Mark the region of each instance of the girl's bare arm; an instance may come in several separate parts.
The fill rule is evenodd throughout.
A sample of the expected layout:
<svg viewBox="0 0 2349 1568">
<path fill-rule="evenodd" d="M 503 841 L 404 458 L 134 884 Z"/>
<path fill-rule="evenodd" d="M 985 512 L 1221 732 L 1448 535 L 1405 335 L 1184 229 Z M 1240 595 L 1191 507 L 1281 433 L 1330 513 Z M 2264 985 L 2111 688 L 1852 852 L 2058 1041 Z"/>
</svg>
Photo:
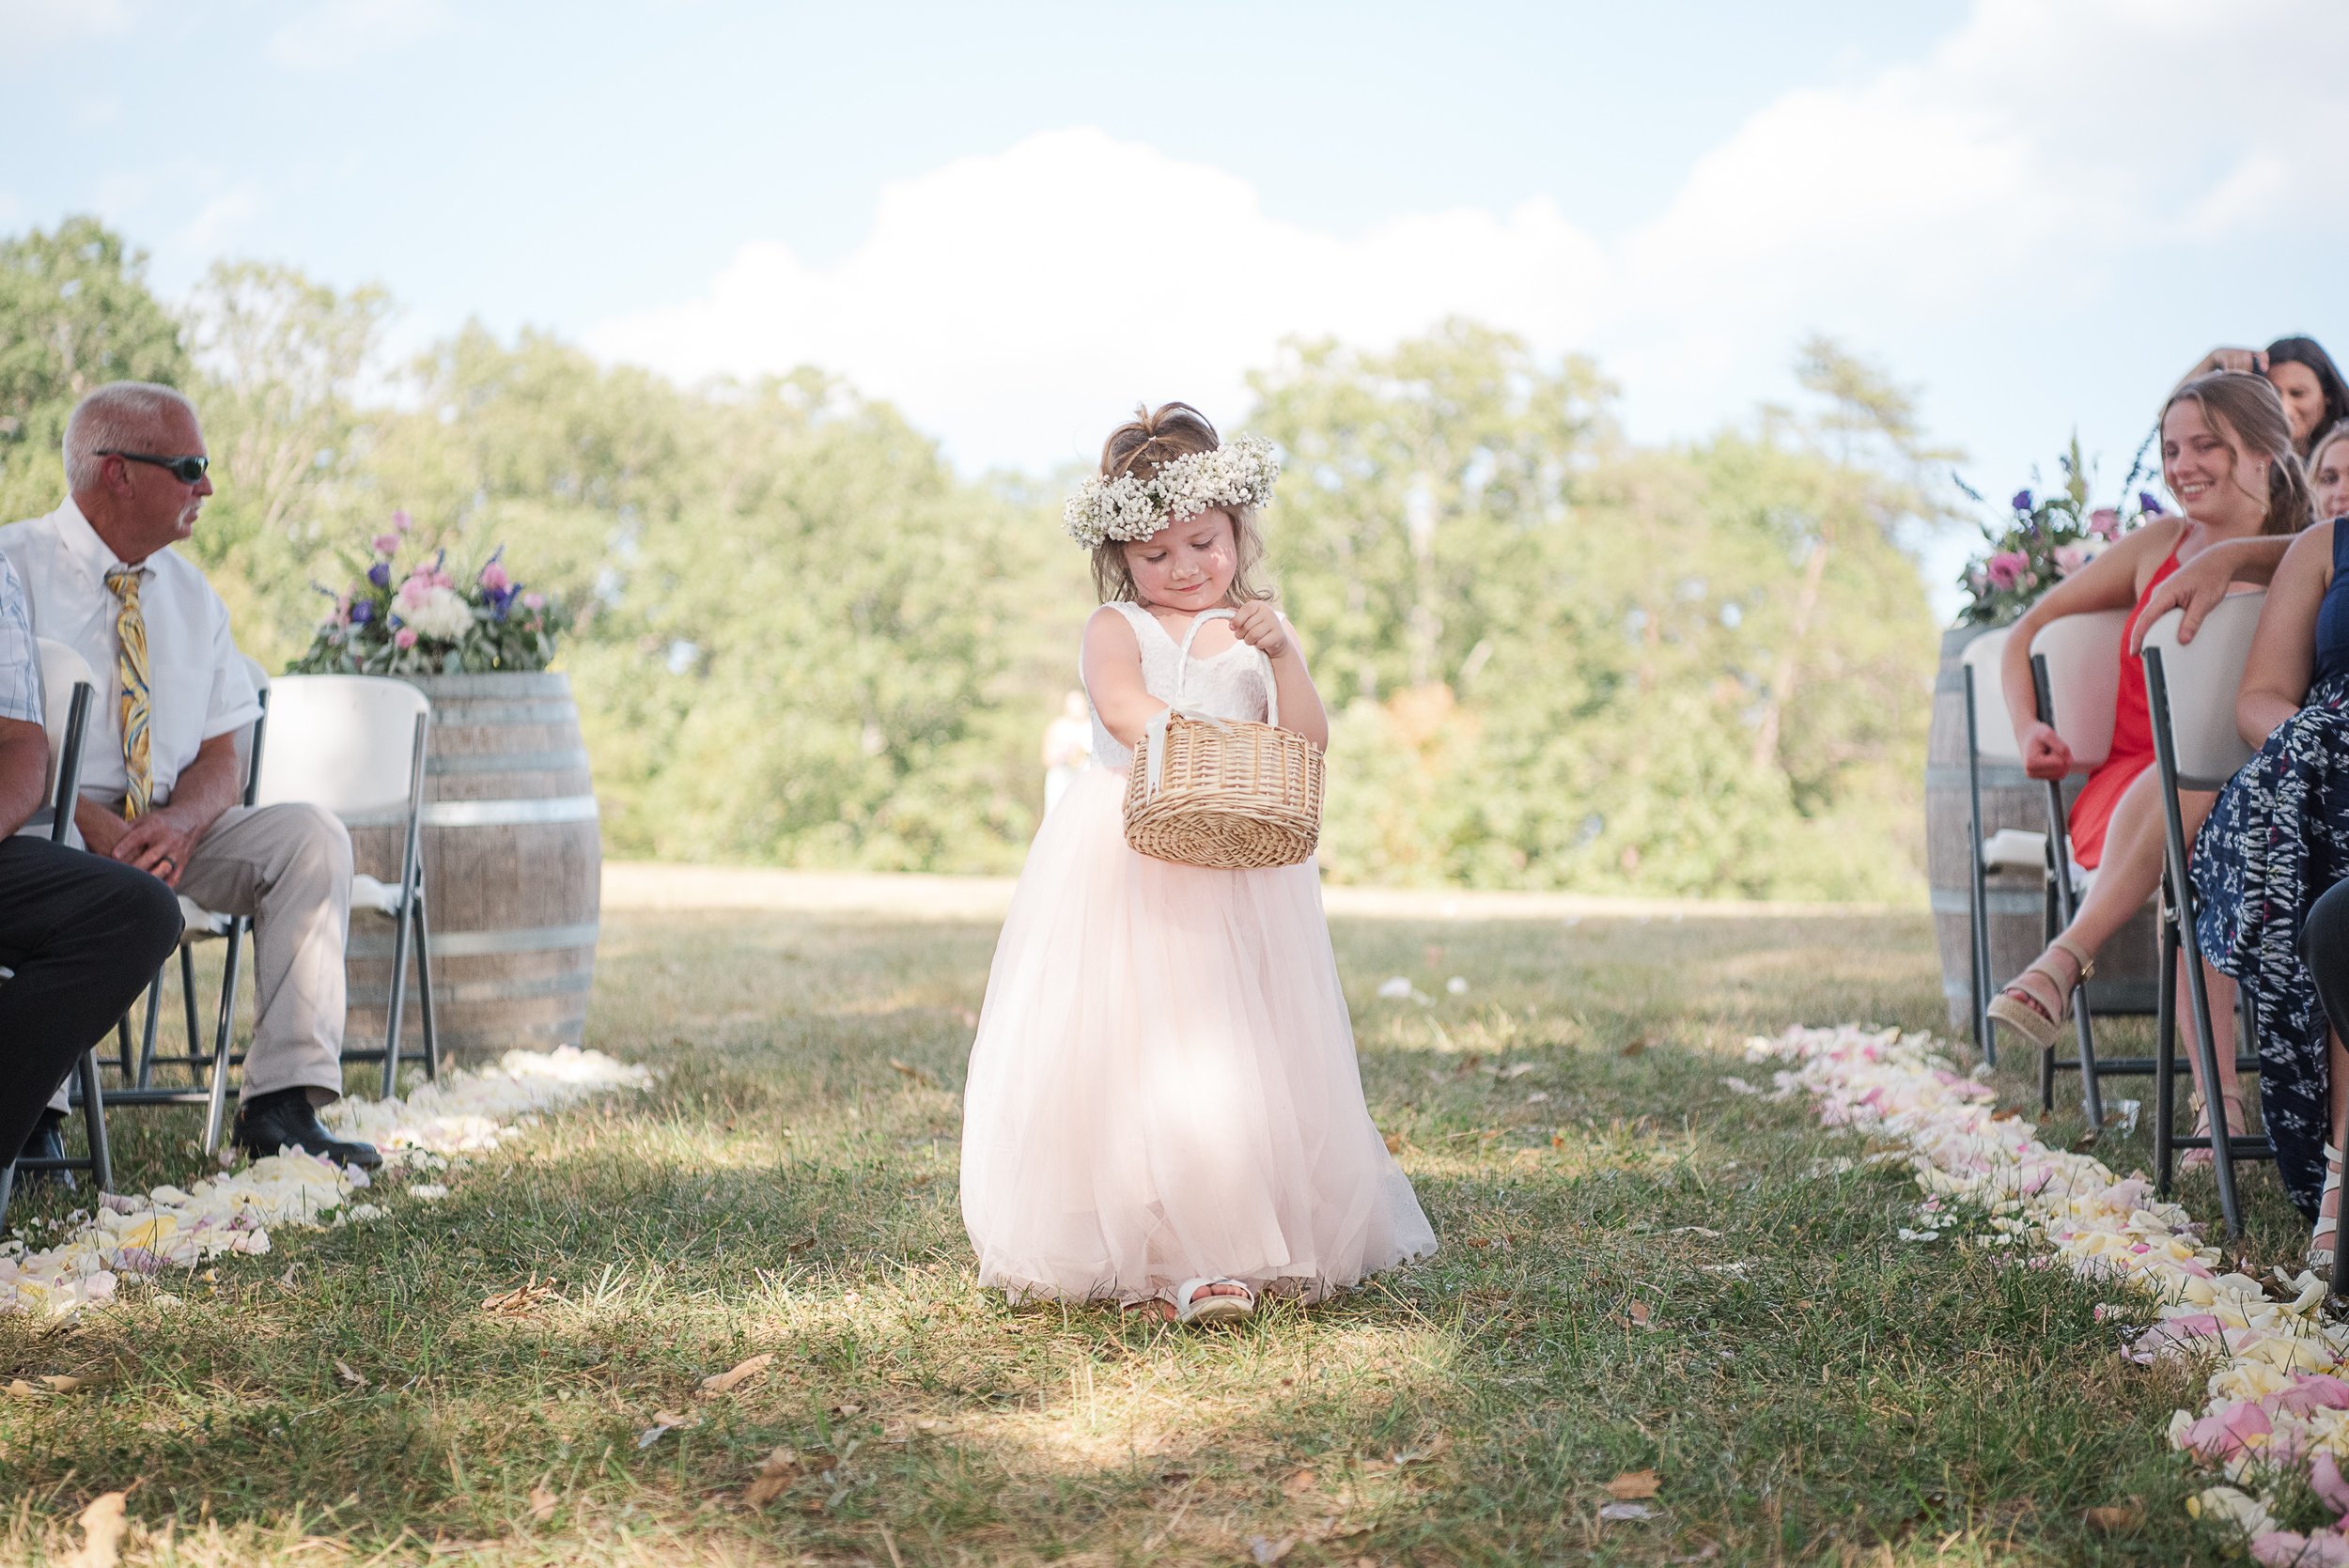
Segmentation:
<svg viewBox="0 0 2349 1568">
<path fill-rule="evenodd" d="M 2334 522 L 2311 525 L 2295 537 L 2274 576 L 2260 618 L 2238 693 L 2235 709 L 2238 730 L 2246 743 L 2257 749 L 2277 728 L 2297 712 L 2305 699 L 2314 668 L 2316 619 L 2330 582 Z"/>
</svg>

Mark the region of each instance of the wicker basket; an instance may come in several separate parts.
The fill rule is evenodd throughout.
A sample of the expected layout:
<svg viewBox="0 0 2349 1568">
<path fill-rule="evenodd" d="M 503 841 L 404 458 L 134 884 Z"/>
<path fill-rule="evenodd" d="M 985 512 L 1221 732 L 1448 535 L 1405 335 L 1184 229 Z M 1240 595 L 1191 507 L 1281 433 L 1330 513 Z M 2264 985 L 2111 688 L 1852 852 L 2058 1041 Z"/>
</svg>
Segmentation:
<svg viewBox="0 0 2349 1568">
<path fill-rule="evenodd" d="M 1322 753 L 1302 737 L 1278 727 L 1278 695 L 1268 662 L 1263 662 L 1270 722 L 1260 723 L 1191 713 L 1181 707 L 1182 675 L 1189 672 L 1190 642 L 1206 620 L 1230 617 L 1229 609 L 1196 616 L 1182 644 L 1182 668 L 1170 707 L 1154 717 L 1135 751 L 1124 804 L 1126 841 L 1137 852 L 1165 861 L 1217 869 L 1250 869 L 1299 864 L 1315 853 L 1320 822 L 1326 768 Z"/>
</svg>

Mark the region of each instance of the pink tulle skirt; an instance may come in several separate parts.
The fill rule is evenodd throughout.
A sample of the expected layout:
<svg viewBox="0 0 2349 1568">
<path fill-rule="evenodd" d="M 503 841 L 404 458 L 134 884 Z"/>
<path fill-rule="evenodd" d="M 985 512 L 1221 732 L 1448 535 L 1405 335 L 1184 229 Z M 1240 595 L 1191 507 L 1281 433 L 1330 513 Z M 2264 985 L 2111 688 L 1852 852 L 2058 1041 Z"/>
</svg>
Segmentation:
<svg viewBox="0 0 2349 1568">
<path fill-rule="evenodd" d="M 1122 840 L 1123 775 L 1096 768 L 1078 778 L 1037 832 L 1002 933 L 972 1054 L 965 1096 L 960 1199 L 984 1283 L 1023 1296 L 1133 1301 L 1164 1295 L 1191 1277 L 1235 1277 L 1261 1290 L 1318 1299 L 1372 1273 L 1434 1252 L 1434 1233 L 1368 1114 L 1314 864 L 1238 873 L 1177 865 L 1137 855 Z"/>
</svg>

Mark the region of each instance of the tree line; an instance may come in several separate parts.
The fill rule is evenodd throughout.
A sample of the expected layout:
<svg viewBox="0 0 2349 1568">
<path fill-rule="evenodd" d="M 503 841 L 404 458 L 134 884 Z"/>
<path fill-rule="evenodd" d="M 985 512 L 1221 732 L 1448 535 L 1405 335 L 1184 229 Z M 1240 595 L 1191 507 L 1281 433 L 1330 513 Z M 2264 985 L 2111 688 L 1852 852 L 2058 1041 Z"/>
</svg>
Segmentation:
<svg viewBox="0 0 2349 1568">
<path fill-rule="evenodd" d="M 472 325 L 386 376 L 381 356 L 390 300 L 375 287 L 339 291 L 276 264 L 220 263 L 180 302 L 157 299 L 139 252 L 92 219 L 0 240 L 0 521 L 50 510 L 61 494 L 63 418 L 89 387 L 124 376 L 182 386 L 203 411 L 218 489 L 188 551 L 229 602 L 245 649 L 278 669 L 303 648 L 356 542 L 401 507 L 468 562 L 503 543 L 516 570 L 583 612 L 567 651 L 614 855 L 865 869 L 996 872 L 1016 867 L 1042 806 L 1035 739 L 1073 682 L 1077 632 L 1091 606 L 1081 554 L 1059 534 L 1058 501 L 1078 474 L 961 476 L 891 407 L 818 370 L 686 388 L 527 330 L 507 340 Z M 1222 422 L 1277 441 L 1289 468 L 1267 521 L 1272 580 L 1303 637 L 1335 720 L 1323 862 L 1333 878 L 1388 883 L 1811 898 L 1913 897 L 1921 887 L 1920 779 L 1936 635 L 1907 532 L 1942 518 L 1931 449 L 1902 388 L 1825 339 L 1804 345 L 1796 368 L 1804 397 L 1699 442 L 1660 447 L 1626 440 L 1596 365 L 1544 360 L 1515 336 L 1458 320 L 1383 352 L 1300 340 L 1251 378 L 1254 407 Z"/>
</svg>

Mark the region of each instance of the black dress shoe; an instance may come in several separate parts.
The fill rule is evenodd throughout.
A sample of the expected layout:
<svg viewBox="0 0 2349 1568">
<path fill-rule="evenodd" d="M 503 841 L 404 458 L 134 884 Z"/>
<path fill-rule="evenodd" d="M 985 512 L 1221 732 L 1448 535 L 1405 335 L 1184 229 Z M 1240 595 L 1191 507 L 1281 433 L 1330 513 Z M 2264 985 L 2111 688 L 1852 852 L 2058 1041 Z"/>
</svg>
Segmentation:
<svg viewBox="0 0 2349 1568">
<path fill-rule="evenodd" d="M 62 1133 L 65 1113 L 51 1109 L 45 1110 L 17 1155 L 18 1159 L 62 1159 L 67 1156 Z M 77 1188 L 74 1172 L 64 1170 L 19 1170 L 18 1173 L 19 1184 L 29 1186 L 50 1180 L 60 1181 L 69 1190 Z"/>
<path fill-rule="evenodd" d="M 241 1107 L 232 1134 L 233 1142 L 257 1158 L 272 1155 L 288 1145 L 336 1163 L 372 1171 L 382 1165 L 381 1156 L 371 1143 L 336 1139 L 319 1121 L 304 1089 L 298 1088 L 254 1096 Z"/>
</svg>

